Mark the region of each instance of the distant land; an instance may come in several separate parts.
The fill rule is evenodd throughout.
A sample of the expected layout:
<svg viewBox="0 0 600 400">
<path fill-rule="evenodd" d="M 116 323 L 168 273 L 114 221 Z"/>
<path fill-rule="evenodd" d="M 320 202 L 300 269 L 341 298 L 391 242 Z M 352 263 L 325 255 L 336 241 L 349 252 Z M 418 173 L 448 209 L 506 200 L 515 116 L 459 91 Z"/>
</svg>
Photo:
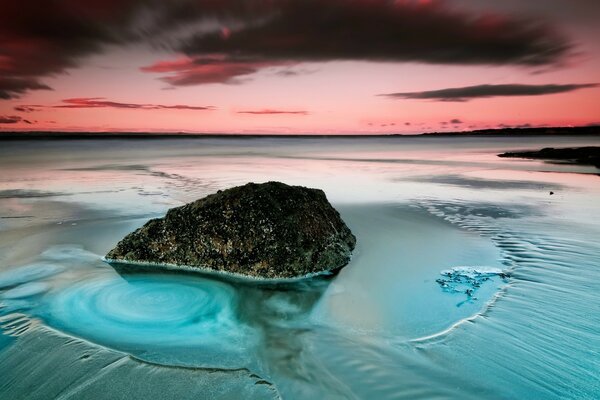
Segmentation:
<svg viewBox="0 0 600 400">
<path fill-rule="evenodd" d="M 497 155 L 500 157 L 509 158 L 517 158 L 538 159 L 551 161 L 558 163 L 581 165 L 592 165 L 600 169 L 600 146 L 585 146 L 587 147 L 565 148 L 545 148 L 535 151 L 508 152 Z"/>
<path fill-rule="evenodd" d="M 571 135 L 600 136 L 600 125 L 573 127 L 539 127 L 517 128 L 504 128 L 464 131 L 442 132 L 432 132 L 416 134 L 285 134 L 249 134 L 237 133 L 223 134 L 174 132 L 170 133 L 132 132 L 78 132 L 56 131 L 8 131 L 0 132 L 0 140 L 31 140 L 54 139 L 72 140 L 79 139 L 169 139 L 180 138 L 184 139 L 197 138 L 307 138 L 354 138 L 383 137 L 452 137 L 475 136 L 550 136 Z"/>
</svg>

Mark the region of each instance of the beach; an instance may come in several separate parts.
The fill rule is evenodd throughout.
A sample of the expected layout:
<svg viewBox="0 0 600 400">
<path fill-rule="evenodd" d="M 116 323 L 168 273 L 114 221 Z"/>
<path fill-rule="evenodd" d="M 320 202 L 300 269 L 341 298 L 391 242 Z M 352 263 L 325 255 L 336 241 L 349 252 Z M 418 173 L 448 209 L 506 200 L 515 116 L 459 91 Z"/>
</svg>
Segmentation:
<svg viewBox="0 0 600 400">
<path fill-rule="evenodd" d="M 589 399 L 599 397 L 600 301 L 600 170 L 590 165 L 567 165 L 534 160 L 496 157 L 501 152 L 599 145 L 598 136 L 502 136 L 468 137 L 247 138 L 237 137 L 150 139 L 13 140 L 0 142 L 0 384 L 0 399 L 143 398 L 161 393 L 161 398 L 358 398 L 499 398 Z M 168 272 L 122 274 L 101 259 L 123 236 L 170 209 L 235 185 L 273 181 L 322 189 L 358 239 L 351 262 L 334 276 L 321 276 L 295 282 L 263 285 L 206 274 L 180 274 Z"/>
</svg>

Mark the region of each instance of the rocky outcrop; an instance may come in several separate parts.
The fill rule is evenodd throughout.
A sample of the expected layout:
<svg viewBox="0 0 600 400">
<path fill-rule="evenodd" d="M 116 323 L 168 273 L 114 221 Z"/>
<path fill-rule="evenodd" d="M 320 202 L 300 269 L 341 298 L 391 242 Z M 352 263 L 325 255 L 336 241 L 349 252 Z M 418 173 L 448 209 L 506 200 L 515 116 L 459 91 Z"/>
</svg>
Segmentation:
<svg viewBox="0 0 600 400">
<path fill-rule="evenodd" d="M 600 169 L 600 147 L 594 146 L 589 146 L 587 147 L 565 148 L 544 148 L 540 150 L 533 151 L 511 152 L 502 153 L 497 156 L 501 157 L 536 159 L 546 160 L 563 163 L 582 165 L 592 165 Z"/>
<path fill-rule="evenodd" d="M 240 276 L 267 279 L 297 278 L 339 269 L 349 262 L 356 239 L 321 190 L 287 185 L 276 181 L 261 184 L 249 183 L 245 185 L 221 191 L 180 207 L 169 210 L 165 217 L 148 221 L 145 225 L 125 237 L 105 257 L 107 262 L 164 266 L 177 269 L 220 272 Z"/>
</svg>

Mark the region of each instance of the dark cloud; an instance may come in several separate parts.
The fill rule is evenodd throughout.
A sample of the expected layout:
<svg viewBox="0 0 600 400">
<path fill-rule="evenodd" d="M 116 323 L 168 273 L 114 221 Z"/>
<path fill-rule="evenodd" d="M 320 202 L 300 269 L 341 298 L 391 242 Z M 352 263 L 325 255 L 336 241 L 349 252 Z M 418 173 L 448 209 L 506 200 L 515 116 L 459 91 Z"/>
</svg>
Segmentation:
<svg viewBox="0 0 600 400">
<path fill-rule="evenodd" d="M 22 118 L 18 116 L 0 116 L 0 124 L 11 124 L 18 123 L 22 121 Z"/>
<path fill-rule="evenodd" d="M 283 77 L 293 77 L 312 73 L 315 71 L 305 70 L 286 69 L 282 69 L 282 70 L 277 71 L 276 70 L 275 75 Z"/>
<path fill-rule="evenodd" d="M 80 64 L 83 58 L 101 52 L 107 47 L 140 41 L 185 54 L 192 61 L 187 63 L 158 63 L 143 70 L 150 72 L 172 73 L 163 79 L 171 85 L 188 85 L 219 82 L 240 83 L 239 78 L 271 66 L 287 66 L 309 61 L 358 60 L 396 62 L 412 61 L 447 64 L 504 64 L 538 66 L 552 65 L 562 62 L 570 53 L 572 44 L 551 25 L 508 15 L 475 13 L 450 9 L 442 1 L 392 0 L 181 0 L 173 1 L 149 0 L 45 0 L 26 7 L 20 2 L 3 1 L 0 8 L 0 96 L 4 99 L 17 97 L 29 90 L 50 89 L 42 81 L 44 77 L 60 74 Z"/>
<path fill-rule="evenodd" d="M 300 75 L 300 73 L 290 69 L 284 69 L 276 72 L 275 75 L 282 76 L 285 78 L 288 78 L 292 76 L 296 76 Z"/>
<path fill-rule="evenodd" d="M 181 46 L 181 32 L 206 31 L 207 27 L 240 21 L 250 21 L 260 16 L 263 11 L 262 0 L 180 0 L 174 1 L 148 0 L 47 0 L 26 6 L 18 2 L 3 1 L 0 5 L 0 82 L 0 99 L 16 98 L 30 90 L 51 89 L 41 81 L 46 77 L 64 73 L 67 69 L 79 66 L 85 57 L 102 52 L 109 46 L 119 46 L 137 42 L 146 42 L 156 46 L 169 47 L 176 50 Z M 173 83 L 186 84 L 185 79 Z M 218 29 L 221 33 L 227 30 Z"/>
<path fill-rule="evenodd" d="M 27 113 L 29 113 L 39 111 L 39 108 L 42 106 L 36 105 L 23 105 L 19 106 L 15 106 L 13 109 L 18 112 Z"/>
<path fill-rule="evenodd" d="M 26 78 L 0 77 L 0 99 L 9 99 L 18 97 L 24 93 L 30 90 L 50 90 L 50 87 L 39 82 L 35 79 Z M 1 50 L 0 51 L 0 62 L 2 61 Z M 2 69 L 0 66 L 0 72 Z"/>
<path fill-rule="evenodd" d="M 167 109 L 188 110 L 201 110 L 199 111 L 213 110 L 214 106 L 200 106 L 178 105 L 145 104 L 131 103 L 125 103 L 110 101 L 100 97 L 95 98 L 76 98 L 64 99 L 62 105 L 50 106 L 53 108 L 107 108 L 130 109 L 155 110 Z"/>
<path fill-rule="evenodd" d="M 287 110 L 264 109 L 262 110 L 253 110 L 239 111 L 236 113 L 241 114 L 264 115 L 284 114 L 295 115 L 308 115 L 308 111 L 300 110 L 295 110 L 291 111 Z"/>
<path fill-rule="evenodd" d="M 19 2 L 3 1 L 0 6 L 0 73 L 3 77 L 0 81 L 0 98 L 6 99 L 18 97 L 28 90 L 50 89 L 47 85 L 39 82 L 40 78 L 64 72 L 67 68 L 76 67 L 82 57 L 101 51 L 104 45 L 123 43 L 135 37 L 132 22 L 140 10 L 140 0 L 91 0 L 87 1 L 67 0 L 47 0 L 27 6 Z"/>
<path fill-rule="evenodd" d="M 419 99 L 460 102 L 478 98 L 484 98 L 508 96 L 531 96 L 553 94 L 569 92 L 580 89 L 597 87 L 599 84 L 554 84 L 536 85 L 514 84 L 504 84 L 500 85 L 480 85 L 456 88 L 451 88 L 428 91 L 382 94 L 382 96 L 405 99 Z"/>
<path fill-rule="evenodd" d="M 464 122 L 461 120 L 456 118 L 454 119 L 453 119 L 449 122 L 452 124 L 461 124 Z"/>
<path fill-rule="evenodd" d="M 371 0 L 284 0 L 274 2 L 246 1 L 242 13 L 238 7 L 221 10 L 218 19 L 231 25 L 223 35 L 223 29 L 198 33 L 173 44 L 175 49 L 187 55 L 191 61 L 183 68 L 178 61 L 143 68 L 147 72 L 172 73 L 163 79 L 173 85 L 185 85 L 209 83 L 239 83 L 238 76 L 246 76 L 263 68 L 298 63 L 343 60 L 358 60 L 384 62 L 406 62 L 411 61 L 442 64 L 469 64 L 546 66 L 560 64 L 569 54 L 573 45 L 552 26 L 534 20 L 496 14 L 476 14 L 448 9 L 442 2 Z M 204 65 L 207 56 L 219 56 L 209 67 Z"/>
<path fill-rule="evenodd" d="M 22 122 L 28 124 L 33 124 L 38 122 L 36 121 L 31 121 L 27 119 L 23 119 L 22 117 L 18 116 L 0 116 L 0 124 L 14 124 Z"/>
<path fill-rule="evenodd" d="M 528 1 L 518 0 L 451 0 L 453 4 L 459 7 L 464 7 L 475 10 L 479 10 L 494 11 L 504 13 L 519 13 L 538 16 L 544 18 L 559 19 L 567 22 L 575 26 L 582 26 L 586 25 L 598 31 L 597 17 L 600 15 L 600 3 L 596 0 L 579 0 L 572 2 L 561 0 L 532 0 Z"/>
<path fill-rule="evenodd" d="M 182 48 L 188 54 L 216 53 L 272 60 L 326 61 L 335 60 L 415 61 L 435 63 L 468 64 L 510 64 L 543 65 L 559 61 L 570 47 L 568 41 L 554 31 L 552 27 L 530 20 L 498 15 L 475 15 L 448 9 L 440 2 L 371 0 L 290 0 L 270 3 L 270 9 L 265 10 L 262 22 L 254 23 L 247 22 L 225 36 L 218 32 L 197 35 L 185 41 Z"/>
</svg>

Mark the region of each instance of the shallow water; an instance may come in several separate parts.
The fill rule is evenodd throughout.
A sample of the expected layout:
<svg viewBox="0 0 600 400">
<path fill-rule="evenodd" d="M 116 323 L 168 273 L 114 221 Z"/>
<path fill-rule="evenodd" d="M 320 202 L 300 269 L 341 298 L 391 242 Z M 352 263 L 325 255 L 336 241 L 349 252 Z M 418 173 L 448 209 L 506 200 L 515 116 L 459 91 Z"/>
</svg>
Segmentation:
<svg viewBox="0 0 600 400">
<path fill-rule="evenodd" d="M 573 137 L 455 138 L 118 140 L 0 142 L 0 322 L 0 398 L 193 398 L 210 394 L 210 398 L 491 398 L 591 399 L 600 397 L 600 251 L 600 178 L 594 168 L 495 157 L 497 153 L 515 149 L 599 144 L 597 138 Z M 336 275 L 290 284 L 262 285 L 191 274 L 120 274 L 100 259 L 120 238 L 149 219 L 163 215 L 166 210 L 232 185 L 271 180 L 322 188 L 359 240 L 351 263 Z"/>
</svg>

